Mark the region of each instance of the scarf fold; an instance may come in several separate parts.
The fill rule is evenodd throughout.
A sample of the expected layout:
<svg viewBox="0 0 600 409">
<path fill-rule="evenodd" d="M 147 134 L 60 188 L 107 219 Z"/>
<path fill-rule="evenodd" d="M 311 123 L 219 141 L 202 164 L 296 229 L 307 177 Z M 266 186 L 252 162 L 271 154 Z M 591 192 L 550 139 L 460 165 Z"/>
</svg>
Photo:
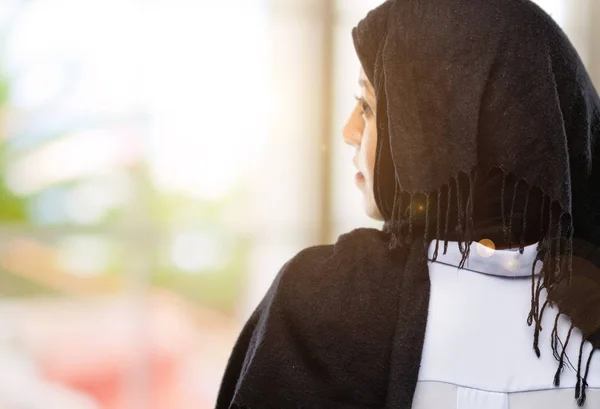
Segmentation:
<svg viewBox="0 0 600 409">
<path fill-rule="evenodd" d="M 540 319 L 549 304 L 565 314 L 594 350 L 600 348 L 600 113 L 600 100 L 575 49 L 554 21 L 530 0 L 389 0 L 369 13 L 353 31 L 354 44 L 364 70 L 376 90 L 378 138 L 374 194 L 385 223 L 383 230 L 359 229 L 340 237 L 336 245 L 308 248 L 287 263 L 246 325 L 232 353 L 219 394 L 217 409 L 316 408 L 411 408 L 417 382 L 426 326 L 430 287 L 426 257 L 431 242 L 435 242 L 433 258 L 447 250 L 448 241 L 458 241 L 464 267 L 472 243 L 485 238 L 522 251 L 528 243 L 539 242 L 531 278 L 531 311 L 522 318 L 532 327 L 532 354 L 553 353 L 558 362 L 554 385 L 560 385 L 568 338 L 560 340 L 556 328 L 544 332 L 552 337 L 552 351 L 539 351 Z M 591 358 L 579 354 L 575 396 L 580 406 L 585 402 L 587 382 Z M 549 300 L 540 306 L 540 294 L 545 290 Z M 539 261 L 544 262 L 539 275 L 534 274 Z"/>
</svg>

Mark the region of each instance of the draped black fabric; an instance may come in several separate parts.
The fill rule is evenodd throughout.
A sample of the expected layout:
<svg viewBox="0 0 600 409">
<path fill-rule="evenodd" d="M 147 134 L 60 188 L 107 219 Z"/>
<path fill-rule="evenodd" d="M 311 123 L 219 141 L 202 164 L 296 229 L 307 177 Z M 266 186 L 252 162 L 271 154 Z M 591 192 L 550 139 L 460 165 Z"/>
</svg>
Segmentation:
<svg viewBox="0 0 600 409">
<path fill-rule="evenodd" d="M 216 408 L 275 408 L 356 409 L 361 408 L 406 407 L 408 397 L 400 392 L 411 385 L 401 383 L 417 377 L 427 315 L 420 314 L 429 304 L 429 278 L 426 265 L 421 258 L 422 251 L 412 251 L 414 246 L 408 243 L 393 250 L 389 248 L 390 235 L 374 229 L 359 229 L 340 237 L 336 245 L 312 247 L 301 252 L 283 267 L 269 291 L 246 325 L 233 351 L 223 381 Z M 412 362 L 410 367 L 401 363 Z"/>
<path fill-rule="evenodd" d="M 532 273 L 531 312 L 522 318 L 532 326 L 532 354 L 553 353 L 558 361 L 554 384 L 559 385 L 567 342 L 552 330 L 552 351 L 539 351 L 540 319 L 549 304 L 570 318 L 574 326 L 595 349 L 600 346 L 600 100 L 581 61 L 568 39 L 551 18 L 529 0 L 389 0 L 368 14 L 352 32 L 361 65 L 375 87 L 378 141 L 375 171 L 375 199 L 386 222 L 383 231 L 362 228 L 341 237 L 335 245 L 308 248 L 286 264 L 245 327 L 233 351 L 220 391 L 217 408 L 411 408 L 416 386 L 427 318 L 430 285 L 426 257 L 430 243 L 435 243 L 435 254 L 445 251 L 448 241 L 458 241 L 465 262 L 472 242 L 488 237 L 499 245 L 522 247 L 527 243 L 539 242 L 537 261 L 544 264 L 538 281 Z M 581 406 L 585 401 L 586 378 L 591 370 L 588 357 L 579 356 L 576 395 Z M 540 305 L 540 293 L 547 291 L 549 301 Z"/>
<path fill-rule="evenodd" d="M 377 102 L 378 156 L 375 172 L 375 197 L 395 243 L 421 227 L 425 238 L 433 237 L 436 241 L 454 239 L 460 242 L 465 262 L 472 241 L 492 237 L 498 244 L 523 247 L 525 242 L 539 241 L 538 261 L 543 262 L 541 279 L 536 282 L 532 273 L 532 304 L 527 323 L 534 325 L 533 348 L 537 356 L 541 317 L 547 305 L 540 305 L 540 294 L 545 288 L 551 305 L 570 318 L 573 324 L 595 348 L 600 348 L 600 150 L 600 101 L 581 59 L 563 32 L 545 12 L 528 0 L 390 0 L 371 12 L 353 31 L 355 46 L 365 72 L 374 85 Z M 557 334 L 553 331 L 553 352 L 559 362 L 554 383 L 559 386 L 564 360 Z M 588 368 L 579 366 L 576 396 L 584 404 Z"/>
</svg>

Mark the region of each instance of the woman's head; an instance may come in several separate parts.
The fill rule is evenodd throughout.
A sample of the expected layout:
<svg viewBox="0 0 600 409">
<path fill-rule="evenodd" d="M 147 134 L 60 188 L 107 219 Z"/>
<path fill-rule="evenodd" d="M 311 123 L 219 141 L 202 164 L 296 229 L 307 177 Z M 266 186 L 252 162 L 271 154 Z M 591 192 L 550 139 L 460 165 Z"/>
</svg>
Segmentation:
<svg viewBox="0 0 600 409">
<path fill-rule="evenodd" d="M 575 207 L 588 208 L 599 198 L 582 188 L 573 193 L 572 188 L 588 183 L 594 153 L 589 146 L 600 128 L 600 101 L 576 52 L 564 34 L 548 15 L 529 1 L 474 2 L 470 0 L 436 0 L 402 1 L 389 0 L 370 13 L 353 31 L 355 47 L 365 73 L 361 76 L 370 80 L 377 107 L 376 119 L 361 121 L 355 111 L 348 129 L 368 139 L 359 145 L 351 132 L 346 132 L 347 138 L 367 153 L 366 146 L 372 146 L 369 164 L 363 188 L 369 206 L 369 214 L 375 206 L 385 220 L 399 229 L 420 219 L 431 228 L 441 227 L 435 236 L 447 236 L 456 230 L 466 238 L 472 218 L 482 204 L 476 188 L 482 181 L 479 176 L 493 170 L 509 175 L 520 183 L 540 190 L 547 200 L 558 203 L 562 216 L 570 217 Z M 509 200 L 501 203 L 503 214 L 520 210 L 512 203 L 517 196 L 505 192 Z M 582 223 L 578 230 L 588 238 L 593 237 L 600 227 Z M 438 226 L 432 225 L 454 213 L 450 206 L 457 208 L 456 216 Z M 510 189 L 501 177 L 500 190 Z M 577 158 L 577 164 L 568 159 Z"/>
<path fill-rule="evenodd" d="M 585 303 L 585 285 L 572 285 L 575 281 L 589 282 L 586 276 L 597 278 L 600 251 L 600 99 L 576 50 L 556 23 L 533 2 L 508 0 L 483 1 L 463 0 L 389 0 L 370 12 L 353 31 L 354 45 L 367 78 L 372 82 L 377 110 L 377 120 L 353 114 L 345 136 L 365 158 L 358 170 L 366 173 L 363 188 L 370 215 L 376 207 L 386 223 L 391 249 L 417 245 L 426 249 L 434 238 L 433 260 L 446 249 L 449 241 L 458 241 L 462 255 L 461 266 L 466 266 L 472 242 L 487 238 L 523 249 L 527 241 L 539 241 L 536 262 L 542 260 L 541 279 L 532 278 L 532 298 L 528 324 L 535 324 L 534 346 L 539 357 L 538 340 L 543 309 L 540 305 L 541 288 L 561 312 L 567 311 L 574 326 L 585 329 L 595 348 L 600 348 L 600 315 L 590 307 L 597 304 L 597 293 Z M 573 263 L 579 256 L 590 262 L 575 269 Z M 588 319 L 594 319 L 594 326 L 587 325 Z M 568 297 L 560 290 L 573 291 Z"/>
<path fill-rule="evenodd" d="M 376 202 L 374 193 L 375 181 L 375 172 L 377 145 L 377 126 L 376 97 L 374 88 L 362 68 L 358 76 L 359 93 L 356 97 L 356 103 L 347 120 L 342 132 L 344 141 L 354 149 L 353 164 L 356 169 L 355 182 L 363 196 L 363 204 L 365 211 L 369 217 L 379 220 L 384 220 Z M 501 171 L 496 169 L 479 175 L 475 189 L 478 206 L 474 209 L 473 220 L 478 229 L 486 238 L 491 239 L 501 248 L 506 245 L 502 243 L 501 232 L 497 232 L 497 226 L 501 225 L 502 219 L 510 216 L 510 209 L 504 209 L 504 215 L 501 211 L 501 194 L 504 177 Z M 504 197 L 505 202 L 515 201 L 513 215 L 522 220 L 526 219 L 531 220 L 524 231 L 521 224 L 514 226 L 510 240 L 516 244 L 523 238 L 528 245 L 540 239 L 539 234 L 545 231 L 538 221 L 549 216 L 539 214 L 542 197 L 541 192 L 537 189 L 528 190 L 524 184 L 517 188 L 514 199 L 515 179 L 505 180 Z M 453 218 L 457 214 L 457 210 L 452 202 L 449 212 Z M 459 193 L 466 199 L 469 192 L 464 190 Z M 527 209 L 523 210 L 525 199 L 528 203 Z"/>
<path fill-rule="evenodd" d="M 356 97 L 357 102 L 346 123 L 343 130 L 343 137 L 345 142 L 355 149 L 353 161 L 357 172 L 355 177 L 355 181 L 363 196 L 363 200 L 366 213 L 371 217 L 377 219 L 382 218 L 377 206 L 374 195 L 374 172 L 377 143 L 376 108 L 376 100 L 374 88 L 362 69 L 359 76 L 360 94 Z"/>
</svg>

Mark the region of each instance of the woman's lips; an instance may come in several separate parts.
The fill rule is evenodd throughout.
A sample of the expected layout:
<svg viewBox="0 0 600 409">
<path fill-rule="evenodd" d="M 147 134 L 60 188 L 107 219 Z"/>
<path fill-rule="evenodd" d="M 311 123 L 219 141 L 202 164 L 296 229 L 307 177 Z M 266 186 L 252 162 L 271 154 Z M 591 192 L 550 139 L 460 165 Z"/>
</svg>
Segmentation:
<svg viewBox="0 0 600 409">
<path fill-rule="evenodd" d="M 355 176 L 355 182 L 358 183 L 363 183 L 365 179 L 364 180 L 364 176 L 361 172 L 357 172 Z"/>
</svg>

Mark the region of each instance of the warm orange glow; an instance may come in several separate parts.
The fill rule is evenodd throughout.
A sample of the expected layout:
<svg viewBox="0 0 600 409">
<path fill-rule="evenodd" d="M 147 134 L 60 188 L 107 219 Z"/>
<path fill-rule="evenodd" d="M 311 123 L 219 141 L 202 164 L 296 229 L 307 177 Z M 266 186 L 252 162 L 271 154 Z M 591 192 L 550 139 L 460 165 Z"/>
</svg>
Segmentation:
<svg viewBox="0 0 600 409">
<path fill-rule="evenodd" d="M 492 240 L 488 239 L 483 239 L 478 242 L 476 247 L 477 251 L 478 254 L 482 257 L 491 257 L 495 252 L 496 248 L 495 244 Z"/>
</svg>

